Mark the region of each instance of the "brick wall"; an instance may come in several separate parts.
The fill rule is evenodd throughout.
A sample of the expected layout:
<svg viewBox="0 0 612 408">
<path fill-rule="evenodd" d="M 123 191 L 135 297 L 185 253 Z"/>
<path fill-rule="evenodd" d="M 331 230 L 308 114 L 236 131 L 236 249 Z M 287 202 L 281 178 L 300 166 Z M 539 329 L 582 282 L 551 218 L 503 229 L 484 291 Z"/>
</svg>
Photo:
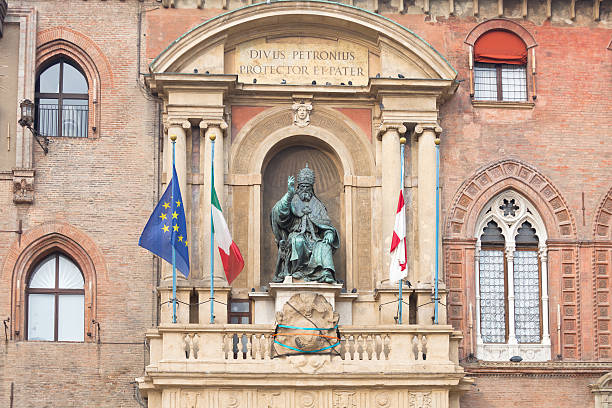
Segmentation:
<svg viewBox="0 0 612 408">
<path fill-rule="evenodd" d="M 157 106 L 138 83 L 138 12 L 147 5 L 136 1 L 68 1 L 37 1 L 35 5 L 38 12 L 38 32 L 50 33 L 63 26 L 66 32 L 75 31 L 87 40 L 76 44 L 96 62 L 100 75 L 100 122 L 99 135 L 85 139 L 52 139 L 47 156 L 34 142 L 35 200 L 32 205 L 15 205 L 12 201 L 12 180 L 0 181 L 0 206 L 4 209 L 0 229 L 13 229 L 21 219 L 25 234 L 44 223 L 57 222 L 73 226 L 92 240 L 101 256 L 106 271 L 97 270 L 97 312 L 95 317 L 100 323 L 100 344 L 93 342 L 70 344 L 15 341 L 7 343 L 0 341 L 0 405 L 8 407 L 11 382 L 14 390 L 14 407 L 117 407 L 138 406 L 133 397 L 132 381 L 142 373 L 145 356 L 143 348 L 144 331 L 155 323 L 156 315 L 153 293 L 155 272 L 152 255 L 137 246 L 138 238 L 156 201 L 156 152 L 159 136 Z M 11 313 L 11 275 L 6 273 L 0 276 L 0 315 L 3 319 Z M 0 237 L 0 265 L 4 264 L 10 247 L 17 241 L 17 234 L 2 233 Z M 31 1 L 11 1 L 10 7 L 33 6 Z M 40 35 L 38 46 L 48 38 Z M 77 237 L 74 241 L 85 247 L 84 242 Z"/>
</svg>

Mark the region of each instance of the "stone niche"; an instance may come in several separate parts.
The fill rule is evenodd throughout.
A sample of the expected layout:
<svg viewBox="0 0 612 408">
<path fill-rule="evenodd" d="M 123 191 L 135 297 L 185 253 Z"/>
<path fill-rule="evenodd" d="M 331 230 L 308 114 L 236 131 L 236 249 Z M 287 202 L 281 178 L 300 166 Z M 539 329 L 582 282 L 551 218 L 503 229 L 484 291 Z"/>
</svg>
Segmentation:
<svg viewBox="0 0 612 408">
<path fill-rule="evenodd" d="M 263 231 L 261 249 L 261 267 L 260 278 L 263 285 L 273 279 L 276 262 L 277 246 L 275 242 L 270 223 L 270 213 L 273 206 L 287 191 L 287 176 L 296 176 L 306 163 L 315 173 L 316 178 L 314 188 L 316 196 L 325 204 L 329 215 L 340 236 L 340 247 L 334 254 L 334 262 L 336 270 L 336 280 L 346 282 L 345 224 L 343 220 L 345 216 L 343 183 L 338 161 L 333 153 L 328 151 L 325 147 L 301 144 L 296 144 L 271 153 L 263 174 L 262 193 L 263 200 L 261 225 Z"/>
</svg>

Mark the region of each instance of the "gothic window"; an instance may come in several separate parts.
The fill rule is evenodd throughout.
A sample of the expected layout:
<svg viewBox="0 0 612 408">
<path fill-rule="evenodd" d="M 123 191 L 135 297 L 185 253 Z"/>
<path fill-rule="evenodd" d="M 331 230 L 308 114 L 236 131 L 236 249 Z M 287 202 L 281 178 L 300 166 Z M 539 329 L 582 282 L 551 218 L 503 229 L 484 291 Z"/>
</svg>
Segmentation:
<svg viewBox="0 0 612 408">
<path fill-rule="evenodd" d="M 34 267 L 29 279 L 26 289 L 27 320 L 26 324 L 28 340 L 58 341 L 84 341 L 84 278 L 78 266 L 66 256 L 60 253 L 54 253 L 44 259 Z"/>
<path fill-rule="evenodd" d="M 36 118 L 35 122 L 37 130 L 43 135 L 53 137 L 88 137 L 89 89 L 86 77 L 78 65 L 65 57 L 61 57 L 41 70 L 36 80 Z"/>
<path fill-rule="evenodd" d="M 474 45 L 474 100 L 508 101 L 514 102 L 527 100 L 527 47 L 521 38 L 512 32 L 501 30 L 492 30 L 484 34 L 477 39 Z"/>
<path fill-rule="evenodd" d="M 532 204 L 518 193 L 510 190 L 500 194 L 488 203 L 480 215 L 478 220 L 476 257 L 477 357 L 484 360 L 506 360 L 515 355 L 519 355 L 526 360 L 538 361 L 550 359 L 550 342 L 547 313 L 548 307 L 546 257 L 546 233 L 543 222 Z"/>
</svg>

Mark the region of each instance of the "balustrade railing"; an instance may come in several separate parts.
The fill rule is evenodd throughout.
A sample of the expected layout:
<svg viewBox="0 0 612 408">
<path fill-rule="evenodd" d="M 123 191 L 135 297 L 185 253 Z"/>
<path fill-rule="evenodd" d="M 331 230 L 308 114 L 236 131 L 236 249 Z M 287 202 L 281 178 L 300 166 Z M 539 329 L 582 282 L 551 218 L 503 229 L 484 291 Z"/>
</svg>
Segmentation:
<svg viewBox="0 0 612 408">
<path fill-rule="evenodd" d="M 170 326 L 160 327 L 156 333 L 149 336 L 152 343 L 152 348 L 161 347 L 158 354 L 161 360 L 174 361 L 186 360 L 201 361 L 235 361 L 272 360 L 277 357 L 274 347 L 274 325 L 222 325 L 206 327 L 191 325 L 182 327 Z M 455 335 L 450 326 L 433 328 L 402 326 L 378 327 L 340 326 L 340 346 L 334 349 L 337 353 L 335 359 L 353 363 L 378 361 L 393 363 L 427 362 L 431 360 L 446 361 L 451 360 L 450 349 L 451 336 Z M 162 340 L 153 346 L 156 338 Z"/>
</svg>

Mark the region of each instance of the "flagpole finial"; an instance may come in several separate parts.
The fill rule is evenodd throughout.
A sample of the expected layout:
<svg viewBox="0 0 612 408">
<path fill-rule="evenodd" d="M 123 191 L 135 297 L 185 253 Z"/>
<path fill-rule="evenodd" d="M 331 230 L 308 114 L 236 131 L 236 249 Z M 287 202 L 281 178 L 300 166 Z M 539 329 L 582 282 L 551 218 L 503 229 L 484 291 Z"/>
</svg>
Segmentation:
<svg viewBox="0 0 612 408">
<path fill-rule="evenodd" d="M 214 132 L 210 132 L 209 138 L 211 141 L 215 141 L 216 139 L 216 134 Z"/>
<path fill-rule="evenodd" d="M 178 139 L 177 138 L 176 134 L 171 134 L 170 137 L 171 141 L 174 142 Z"/>
<path fill-rule="evenodd" d="M 404 145 L 406 142 L 407 141 L 405 137 L 400 137 L 399 141 L 401 145 Z"/>
<path fill-rule="evenodd" d="M 434 143 L 437 145 L 439 145 L 441 141 L 440 138 L 436 138 L 435 140 L 434 138 Z"/>
</svg>

